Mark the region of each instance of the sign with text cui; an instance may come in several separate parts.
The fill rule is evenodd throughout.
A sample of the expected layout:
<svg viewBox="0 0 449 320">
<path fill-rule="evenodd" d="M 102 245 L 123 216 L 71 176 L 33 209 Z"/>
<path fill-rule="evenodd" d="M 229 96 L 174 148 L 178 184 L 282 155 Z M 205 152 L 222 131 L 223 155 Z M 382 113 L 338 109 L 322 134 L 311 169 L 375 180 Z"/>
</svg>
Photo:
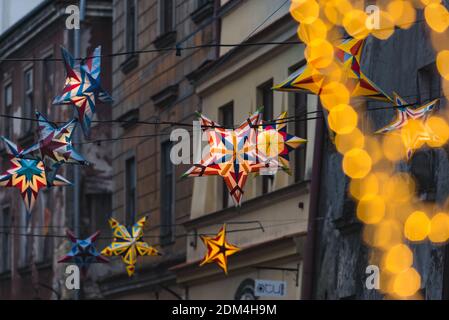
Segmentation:
<svg viewBox="0 0 449 320">
<path fill-rule="evenodd" d="M 255 282 L 255 296 L 260 297 L 285 297 L 287 293 L 287 285 L 286 281 L 282 281 L 266 280 L 256 279 Z"/>
</svg>

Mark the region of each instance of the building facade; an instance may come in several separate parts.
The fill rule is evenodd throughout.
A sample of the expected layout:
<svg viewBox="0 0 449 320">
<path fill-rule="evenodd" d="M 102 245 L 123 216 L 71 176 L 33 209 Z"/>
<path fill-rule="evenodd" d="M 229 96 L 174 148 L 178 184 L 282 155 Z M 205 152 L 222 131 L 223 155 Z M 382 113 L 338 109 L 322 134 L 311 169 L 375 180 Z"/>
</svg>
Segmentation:
<svg viewBox="0 0 449 320">
<path fill-rule="evenodd" d="M 364 226 L 356 217 L 356 204 L 349 191 L 349 180 L 342 171 L 342 158 L 329 138 L 323 138 L 323 151 L 318 213 L 316 217 L 316 234 L 313 260 L 314 266 L 312 275 L 313 287 L 309 297 L 315 299 L 382 299 L 386 297 L 376 290 L 369 290 L 366 285 L 366 280 L 369 275 L 366 271 L 368 266 L 372 264 L 374 251 L 364 241 Z M 362 70 L 376 83 L 387 92 L 397 92 L 406 99 L 408 103 L 421 105 L 437 98 L 441 99 L 438 114 L 443 115 L 447 114 L 447 102 L 442 89 L 447 86 L 438 73 L 435 63 L 435 45 L 445 46 L 447 39 L 444 33 L 436 37 L 424 22 L 423 12 L 420 10 L 412 27 L 407 30 L 398 30 L 387 40 L 380 41 L 372 37 L 367 39 L 362 59 Z M 448 174 L 448 155 L 447 146 L 437 149 L 422 148 L 415 153 L 409 162 L 402 161 L 395 170 L 411 174 L 416 188 L 416 198 L 420 199 L 428 208 L 436 207 L 443 211 L 448 209 L 445 200 L 449 195 Z M 436 300 L 449 298 L 449 257 L 447 244 L 437 245 L 425 240 L 420 243 L 408 243 L 414 254 L 413 265 L 421 275 L 421 289 L 414 298 Z M 367 102 L 367 108 L 391 108 L 389 110 L 366 112 L 363 120 L 366 124 L 365 129 L 372 131 L 389 123 L 394 117 L 394 110 L 390 105 L 377 102 Z"/>
<path fill-rule="evenodd" d="M 66 76 L 63 63 L 56 60 L 61 59 L 60 47 L 64 46 L 73 52 L 73 31 L 66 28 L 66 7 L 72 3 L 68 1 L 47 0 L 41 3 L 0 35 L 0 78 L 1 134 L 24 149 L 37 141 L 37 123 L 19 118 L 35 118 L 35 111 L 39 111 L 52 121 L 59 122 L 68 122 L 73 116 L 72 106 L 53 106 L 52 102 L 54 98 L 63 88 Z M 3 188 L 0 192 L 1 216 L 0 261 L 0 299 L 58 299 L 71 296 L 64 290 L 64 270 L 62 265 L 57 264 L 57 260 L 66 253 L 68 246 L 64 238 L 65 228 L 73 228 L 73 187 L 57 187 L 41 191 L 28 226 L 26 211 L 19 191 L 14 188 L 9 189 Z M 99 208 L 110 207 L 112 187 L 110 183 L 111 165 L 109 145 L 88 144 L 75 146 L 93 165 L 82 169 L 81 220 L 84 224 L 81 229 L 81 235 L 89 233 L 98 226 L 91 222 L 98 218 Z M 89 1 L 86 13 L 86 25 L 83 29 L 81 51 L 85 54 L 92 51 L 98 45 L 102 45 L 105 52 L 111 52 L 111 25 L 112 7 L 110 1 Z M 92 136 L 98 139 L 110 138 L 111 132 L 107 126 L 100 124 L 93 127 Z M 110 75 L 110 61 L 103 61 L 103 86 L 109 90 L 111 86 Z M 111 112 L 110 107 L 97 104 L 97 118 L 101 120 L 110 120 Z M 2 172 L 10 168 L 3 143 L 1 147 L 2 160 Z M 71 181 L 73 171 L 65 165 L 60 173 Z"/>
<path fill-rule="evenodd" d="M 186 262 L 174 268 L 179 284 L 184 288 L 186 297 L 190 299 L 259 299 L 255 295 L 255 283 L 257 279 L 286 281 L 286 290 L 281 299 L 300 299 L 305 238 L 307 233 L 310 196 L 310 184 L 314 154 L 313 150 L 316 120 L 306 120 L 308 112 L 316 110 L 317 100 L 314 95 L 278 93 L 272 90 L 273 85 L 279 83 L 303 63 L 304 46 L 298 44 L 278 45 L 222 47 L 218 59 L 203 70 L 199 71 L 194 79 L 196 90 L 201 99 L 201 112 L 209 118 L 225 126 L 238 126 L 246 120 L 249 114 L 262 107 L 265 121 L 275 120 L 282 111 L 304 120 L 289 123 L 289 132 L 308 140 L 307 144 L 291 154 L 292 176 L 280 171 L 272 176 L 249 177 L 244 189 L 244 200 L 241 208 L 234 206 L 221 177 L 194 178 L 192 202 L 189 220 L 183 224 L 190 236 L 187 242 L 187 257 Z M 282 5 L 284 1 L 260 0 L 222 2 L 220 13 L 221 21 L 220 44 L 227 44 L 275 42 L 279 43 L 297 40 L 296 25 L 289 15 L 288 5 Z M 243 250 L 229 258 L 228 276 L 214 264 L 198 267 L 207 250 L 197 234 L 216 234 L 225 222 L 227 226 L 227 240 Z"/>
<path fill-rule="evenodd" d="M 186 240 L 182 223 L 189 219 L 193 180 L 179 178 L 188 166 L 174 166 L 170 159 L 171 142 L 170 133 L 174 127 L 161 124 L 167 122 L 191 123 L 199 104 L 199 99 L 187 77 L 209 61 L 215 60 L 217 53 L 215 48 L 200 48 L 178 52 L 170 51 L 133 53 L 139 51 L 169 48 L 177 46 L 188 47 L 215 43 L 217 35 L 216 1 L 178 0 L 120 0 L 114 2 L 113 35 L 113 53 L 130 52 L 113 60 L 113 119 L 124 123 L 113 128 L 113 136 L 122 138 L 112 145 L 114 191 L 113 196 L 112 216 L 124 224 L 131 225 L 142 216 L 149 216 L 145 232 L 149 244 L 155 246 L 163 255 L 159 257 L 147 257 L 139 258 L 134 276 L 130 279 L 120 258 L 114 259 L 109 265 L 99 268 L 96 283 L 98 291 L 92 291 L 92 297 L 150 299 L 181 299 L 184 293 L 177 284 L 175 275 L 169 268 L 185 261 Z M 153 123 L 160 122 L 160 125 L 133 123 L 138 121 Z"/>
</svg>

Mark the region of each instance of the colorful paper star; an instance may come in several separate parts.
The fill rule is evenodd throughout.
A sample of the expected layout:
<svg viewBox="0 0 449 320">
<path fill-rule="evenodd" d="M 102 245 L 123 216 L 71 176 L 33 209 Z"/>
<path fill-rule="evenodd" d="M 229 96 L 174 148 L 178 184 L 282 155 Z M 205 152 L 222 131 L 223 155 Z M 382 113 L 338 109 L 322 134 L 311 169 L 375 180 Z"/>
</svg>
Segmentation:
<svg viewBox="0 0 449 320">
<path fill-rule="evenodd" d="M 260 168 L 277 166 L 290 174 L 289 153 L 303 144 L 307 142 L 307 140 L 291 135 L 287 133 L 287 120 L 286 122 L 287 112 L 283 112 L 277 119 L 269 123 L 265 123 L 259 126 L 257 141 L 258 151 L 258 162 L 262 165 L 259 165 Z"/>
<path fill-rule="evenodd" d="M 207 248 L 207 252 L 203 260 L 200 265 L 201 267 L 205 264 L 212 263 L 217 263 L 218 265 L 224 272 L 226 275 L 228 272 L 227 261 L 227 257 L 232 255 L 236 253 L 241 250 L 241 249 L 231 244 L 226 241 L 226 225 L 223 225 L 219 232 L 215 237 L 201 236 L 201 238 Z"/>
<path fill-rule="evenodd" d="M 91 57 L 81 64 L 77 62 L 66 49 L 61 48 L 65 67 L 67 74 L 66 82 L 62 94 L 54 99 L 53 104 L 65 104 L 74 105 L 78 113 L 79 119 L 86 137 L 89 137 L 91 122 L 95 112 L 96 98 L 102 102 L 107 103 L 112 102 L 112 98 L 101 86 L 100 79 L 101 57 L 101 45 L 94 50 Z"/>
<path fill-rule="evenodd" d="M 249 173 L 254 172 L 259 169 L 254 166 L 257 162 L 257 126 L 260 123 L 261 115 L 260 111 L 257 111 L 249 118 L 237 129 L 226 129 L 200 114 L 201 124 L 208 135 L 209 145 L 210 150 L 207 156 L 185 173 L 184 176 L 196 177 L 218 175 L 223 177 L 232 198 L 236 206 L 240 206 L 244 192 L 243 189 Z"/>
<path fill-rule="evenodd" d="M 43 161 L 39 159 L 27 159 L 19 157 L 21 150 L 18 146 L 4 137 L 0 137 L 5 143 L 11 166 L 4 174 L 0 175 L 0 186 L 5 187 L 14 187 L 20 190 L 27 212 L 30 213 L 33 208 L 39 192 L 42 189 L 46 187 L 59 186 L 70 184 L 66 179 L 58 175 L 56 175 L 52 184 L 47 183 L 45 168 Z"/>
<path fill-rule="evenodd" d="M 409 104 L 396 93 L 394 93 L 394 97 L 396 112 L 396 116 L 395 120 L 388 125 L 376 131 L 377 134 L 381 133 L 385 133 L 389 132 L 394 131 L 403 127 L 407 124 L 409 119 L 413 119 L 415 120 L 419 119 L 426 120 L 429 115 L 436 107 L 440 99 L 436 99 L 420 107 L 415 109 L 411 108 Z"/>
<path fill-rule="evenodd" d="M 69 253 L 60 259 L 57 263 L 68 263 L 66 262 L 74 263 L 82 269 L 83 273 L 86 273 L 88 268 L 91 263 L 107 263 L 110 261 L 101 255 L 97 250 L 95 246 L 95 242 L 100 233 L 99 231 L 98 231 L 86 239 L 80 241 L 70 229 L 65 232 L 72 243 L 72 247 Z"/>
<path fill-rule="evenodd" d="M 361 71 L 360 60 L 364 44 L 364 40 L 350 38 L 345 40 L 335 48 L 335 57 L 342 70 L 342 78 L 343 82 L 348 88 L 352 97 L 366 97 L 377 100 L 386 101 L 391 101 L 390 97 L 374 83 Z M 323 88 L 331 81 L 327 75 L 308 64 L 301 67 L 283 82 L 275 86 L 273 90 L 282 91 L 289 91 L 293 92 L 304 91 L 310 92 L 317 95 L 321 94 Z"/>
<path fill-rule="evenodd" d="M 39 142 L 24 151 L 19 155 L 26 158 L 33 157 L 36 159 L 42 159 L 45 165 L 47 179 L 51 184 L 54 180 L 61 164 L 70 164 L 87 165 L 88 163 L 81 155 L 74 150 L 72 143 L 72 138 L 74 130 L 76 126 L 77 120 L 74 119 L 59 128 L 47 120 L 43 115 L 36 111 L 36 116 L 39 123 L 38 133 L 39 131 Z"/>
<path fill-rule="evenodd" d="M 114 241 L 100 253 L 106 256 L 122 256 L 122 261 L 127 265 L 126 269 L 129 276 L 133 275 L 135 271 L 135 265 L 137 261 L 137 256 L 153 256 L 160 255 L 156 249 L 148 245 L 143 239 L 143 230 L 147 217 L 143 217 L 129 230 L 113 218 L 108 220 L 113 231 Z"/>
</svg>

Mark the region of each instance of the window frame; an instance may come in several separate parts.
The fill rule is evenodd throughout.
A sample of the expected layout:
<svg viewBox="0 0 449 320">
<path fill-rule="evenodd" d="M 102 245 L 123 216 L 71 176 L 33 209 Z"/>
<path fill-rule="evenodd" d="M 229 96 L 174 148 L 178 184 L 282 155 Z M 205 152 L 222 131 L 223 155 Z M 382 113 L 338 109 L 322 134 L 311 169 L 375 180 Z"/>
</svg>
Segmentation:
<svg viewBox="0 0 449 320">
<path fill-rule="evenodd" d="M 4 84 L 3 89 L 3 110 L 5 115 L 11 115 L 13 111 L 14 99 L 14 88 L 11 79 Z M 11 137 L 12 133 L 13 124 L 12 119 L 7 118 L 3 118 L 3 135 L 7 137 Z M 11 96 L 11 103 L 9 106 L 7 103 L 7 95 L 6 91 L 9 87 L 10 88 Z"/>
<path fill-rule="evenodd" d="M 173 142 L 167 139 L 160 142 L 160 148 L 160 219 L 160 242 L 161 246 L 167 246 L 175 242 L 175 230 L 174 226 L 176 222 L 176 169 L 175 165 L 171 162 L 170 157 L 171 148 L 173 147 Z M 170 197 L 170 207 L 168 210 L 165 202 L 169 201 L 165 198 L 169 193 Z M 167 176 L 167 162 L 169 165 L 171 174 Z M 163 182 L 170 181 L 169 187 Z"/>
</svg>

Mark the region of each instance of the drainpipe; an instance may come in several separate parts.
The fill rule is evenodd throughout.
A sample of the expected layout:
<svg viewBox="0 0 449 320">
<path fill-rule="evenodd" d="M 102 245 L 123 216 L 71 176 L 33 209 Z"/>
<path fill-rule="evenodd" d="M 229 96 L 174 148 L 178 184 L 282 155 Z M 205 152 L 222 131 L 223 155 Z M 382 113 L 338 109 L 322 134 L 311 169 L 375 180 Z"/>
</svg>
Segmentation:
<svg viewBox="0 0 449 320">
<path fill-rule="evenodd" d="M 314 290 L 315 266 L 316 237 L 317 235 L 317 221 L 320 199 L 320 194 L 321 172 L 323 151 L 324 131 L 324 119 L 318 119 L 316 123 L 313 163 L 310 193 L 310 202 L 307 234 L 306 238 L 303 262 L 304 265 L 303 272 L 301 294 L 301 300 L 309 300 L 313 299 Z M 322 107 L 320 103 L 318 103 L 317 111 L 322 111 Z"/>
</svg>

